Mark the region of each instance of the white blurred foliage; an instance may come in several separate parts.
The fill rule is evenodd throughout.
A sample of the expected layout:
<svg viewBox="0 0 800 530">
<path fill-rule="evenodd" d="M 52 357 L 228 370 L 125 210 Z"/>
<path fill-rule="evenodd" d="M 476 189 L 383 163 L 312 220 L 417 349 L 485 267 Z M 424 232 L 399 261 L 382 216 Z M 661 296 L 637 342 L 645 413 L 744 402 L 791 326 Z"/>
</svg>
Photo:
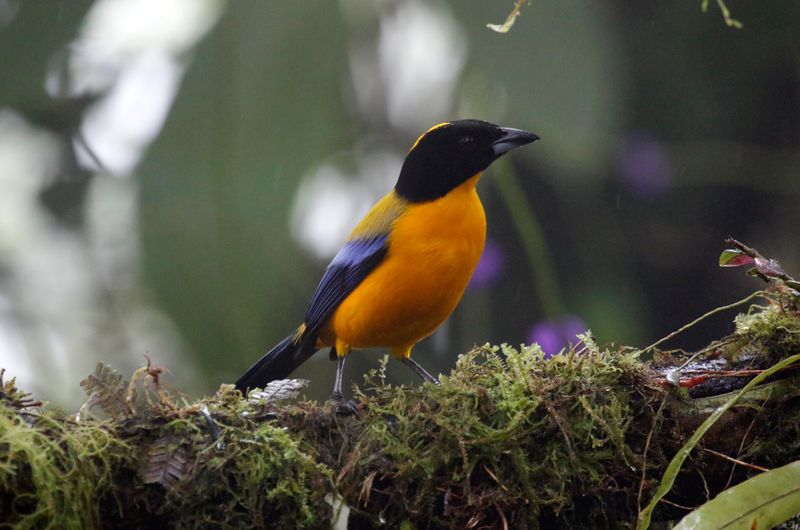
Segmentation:
<svg viewBox="0 0 800 530">
<path fill-rule="evenodd" d="M 23 381 L 29 381 L 33 379 L 33 367 L 28 358 L 19 353 L 26 351 L 26 346 L 17 312 L 10 299 L 5 296 L 0 292 L 0 368 L 7 371 L 5 377 L 15 377 Z"/>
<path fill-rule="evenodd" d="M 310 175 L 303 178 L 292 209 L 290 227 L 293 235 L 306 249 L 319 258 L 323 259 L 332 257 L 339 249 L 358 221 L 380 197 L 391 189 L 401 166 L 402 158 L 392 153 L 379 151 L 359 158 L 356 174 L 350 174 L 333 163 L 323 165 Z"/>
<path fill-rule="evenodd" d="M 51 94 L 75 96 L 87 93 L 100 93 L 113 85 L 119 72 L 143 55 L 158 54 L 179 57 L 189 51 L 195 43 L 214 26 L 225 4 L 221 0 L 97 0 L 87 14 L 78 37 L 70 46 L 67 66 L 69 86 L 60 86 L 61 79 L 51 71 L 47 81 L 47 87 Z"/>
<path fill-rule="evenodd" d="M 1 109 L 0 114 L 0 192 L 0 281 L 6 280 L 10 286 L 15 271 L 24 267 L 24 262 L 30 261 L 31 242 L 38 240 L 47 231 L 46 220 L 41 214 L 37 201 L 37 193 L 56 169 L 59 161 L 59 147 L 57 137 L 32 127 L 19 116 L 8 109 Z M 34 364 L 25 352 L 26 338 L 24 330 L 29 319 L 27 303 L 20 305 L 27 296 L 24 289 L 17 289 L 12 292 L 4 288 L 0 295 L 0 367 L 7 368 L 9 376 L 18 376 L 24 380 L 32 375 Z"/>
<path fill-rule="evenodd" d="M 449 118 L 453 110 L 456 89 L 466 58 L 466 39 L 454 19 L 442 4 L 433 4 L 416 0 L 404 2 L 376 4 L 372 6 L 378 19 L 378 31 L 374 38 L 358 41 L 351 46 L 350 57 L 351 84 L 358 110 L 366 123 L 381 122 L 376 116 L 385 116 L 392 128 L 411 134 L 420 134 L 439 121 Z M 353 227 L 377 200 L 393 187 L 401 167 L 408 146 L 398 146 L 397 152 L 385 151 L 368 154 L 357 148 L 352 153 L 358 159 L 356 172 L 350 172 L 333 163 L 324 165 L 303 178 L 294 203 L 291 218 L 291 230 L 296 239 L 310 252 L 320 258 L 330 258 L 336 253 Z M 345 2 L 341 5 L 354 26 L 367 23 L 365 12 L 369 13 L 369 6 Z M 389 130 L 377 132 L 382 137 L 388 137 Z"/>
<path fill-rule="evenodd" d="M 162 0 L 98 0 L 87 15 L 81 38 L 86 44 L 105 49 L 109 55 L 116 55 L 119 61 L 126 54 L 131 53 L 136 54 L 145 48 L 175 54 L 181 54 L 192 48 L 200 38 L 214 26 L 225 4 L 220 0 L 170 0 L 166 2 Z"/>
<path fill-rule="evenodd" d="M 420 1 L 413 1 L 401 5 L 397 11 L 381 19 L 378 44 L 381 74 L 387 91 L 387 105 L 390 122 L 397 127 L 406 130 L 427 129 L 433 116 L 444 118 L 452 109 L 453 93 L 466 59 L 466 40 L 453 18 L 443 7 Z"/>
<path fill-rule="evenodd" d="M 74 406 L 83 394 L 77 384 L 100 359 L 125 372 L 143 363 L 143 353 L 153 353 L 155 362 L 170 365 L 181 352 L 180 338 L 168 318 L 160 312 L 138 281 L 137 181 L 111 178 L 101 173 L 92 178 L 84 210 L 84 231 L 68 228 L 56 221 L 41 205 L 39 193 L 59 175 L 65 147 L 63 139 L 32 126 L 13 112 L 0 109 L 0 366 L 8 368 L 8 376 L 18 376 L 21 386 L 67 407 Z M 97 0 L 88 13 L 78 37 L 53 65 L 45 81 L 46 89 L 56 98 L 95 94 L 100 98 L 84 116 L 82 134 L 103 165 L 117 176 L 129 175 L 161 128 L 178 89 L 191 48 L 216 23 L 224 4 L 219 0 Z M 98 169 L 92 157 L 76 142 L 77 155 L 87 168 Z M 180 362 L 182 378 L 191 379 L 192 367 Z"/>
<path fill-rule="evenodd" d="M 55 379 L 66 376 L 76 377 L 65 354 L 74 344 L 85 348 L 94 332 L 90 313 L 94 297 L 89 265 L 79 236 L 57 225 L 39 206 L 39 193 L 42 187 L 52 179 L 59 166 L 61 147 L 57 138 L 32 126 L 9 110 L 0 113 L 0 159 L 2 166 L 0 173 L 0 266 L 0 285 L 4 293 L 5 306 L 0 313 L 0 334 L 0 366 L 7 368 L 10 375 L 19 375 L 28 388 L 35 388 L 39 379 L 48 376 Z M 66 397 L 59 389 L 49 395 L 55 398 Z M 35 377 L 31 382 L 25 381 L 24 373 Z"/>
<path fill-rule="evenodd" d="M 453 108 L 454 93 L 465 62 L 467 49 L 465 36 L 451 15 L 442 5 L 412 0 L 381 11 L 376 40 L 370 39 L 353 44 L 350 54 L 350 71 L 355 99 L 361 113 L 369 122 L 376 116 L 386 116 L 393 127 L 409 132 L 424 131 L 432 125 L 431 121 L 449 118 Z M 358 9 L 350 9 L 345 13 L 357 13 L 364 8 L 360 5 Z M 364 23 L 359 19 L 355 23 Z"/>
<path fill-rule="evenodd" d="M 185 66 L 176 58 L 163 53 L 147 52 L 133 59 L 119 74 L 116 82 L 104 97 L 85 114 L 82 132 L 87 143 L 106 169 L 116 176 L 129 175 L 134 169 L 146 147 L 150 144 L 162 126 L 176 94 Z M 85 167 L 98 169 L 81 145 L 77 143 L 79 159 Z"/>
<path fill-rule="evenodd" d="M 42 220 L 38 214 L 39 210 L 36 197 L 39 190 L 50 178 L 57 168 L 59 160 L 59 140 L 53 135 L 30 126 L 20 116 L 7 109 L 0 109 L 0 162 L 2 169 L 0 173 L 0 257 L 13 255 L 15 251 L 26 245 L 33 235 L 41 229 Z"/>
<path fill-rule="evenodd" d="M 120 370 L 130 370 L 143 362 L 142 352 L 158 352 L 158 360 L 163 362 L 180 350 L 180 343 L 168 320 L 150 305 L 136 283 L 138 250 L 135 221 L 135 187 L 133 182 L 99 177 L 93 183 L 87 205 L 87 233 L 80 233 L 59 224 L 40 206 L 39 193 L 58 171 L 62 145 L 57 138 L 32 126 L 10 111 L 1 111 L 0 116 L 0 256 L 0 367 L 6 368 L 9 377 L 17 376 L 23 388 L 36 391 L 39 396 L 64 405 L 76 403 L 82 393 L 76 383 L 90 372 L 97 360 L 109 361 Z"/>
<path fill-rule="evenodd" d="M 46 84 L 49 93 L 55 96 L 74 96 L 90 93 L 102 94 L 101 98 L 85 116 L 82 132 L 86 141 L 105 167 L 114 175 L 123 176 L 133 171 L 143 152 L 161 128 L 175 96 L 185 69 L 186 55 L 193 45 L 211 29 L 220 16 L 224 3 L 220 0 L 98 0 L 88 12 L 79 36 L 70 46 L 65 73 L 54 67 L 49 73 Z M 90 156 L 78 145 L 80 160 L 87 168 L 98 169 Z"/>
</svg>

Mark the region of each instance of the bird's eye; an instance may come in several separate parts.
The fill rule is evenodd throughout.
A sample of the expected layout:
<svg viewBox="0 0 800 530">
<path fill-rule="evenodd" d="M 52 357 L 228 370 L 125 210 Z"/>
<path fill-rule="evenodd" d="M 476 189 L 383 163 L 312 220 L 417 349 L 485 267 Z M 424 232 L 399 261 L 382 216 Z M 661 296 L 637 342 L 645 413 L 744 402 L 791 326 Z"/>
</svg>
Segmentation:
<svg viewBox="0 0 800 530">
<path fill-rule="evenodd" d="M 469 150 L 473 149 L 477 145 L 474 137 L 468 136 L 459 138 L 459 144 L 462 149 Z"/>
</svg>

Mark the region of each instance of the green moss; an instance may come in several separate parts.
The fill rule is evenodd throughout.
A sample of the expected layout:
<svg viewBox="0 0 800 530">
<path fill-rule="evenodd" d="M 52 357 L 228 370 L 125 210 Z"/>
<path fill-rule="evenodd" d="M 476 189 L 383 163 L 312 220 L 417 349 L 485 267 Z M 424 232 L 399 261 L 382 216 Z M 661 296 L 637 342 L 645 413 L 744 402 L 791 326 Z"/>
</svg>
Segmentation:
<svg viewBox="0 0 800 530">
<path fill-rule="evenodd" d="M 205 443 L 198 450 L 193 464 L 168 494 L 165 502 L 154 510 L 156 514 L 180 528 L 205 528 L 211 526 L 223 528 L 317 528 L 324 528 L 330 517 L 330 512 L 323 497 L 331 490 L 328 470 L 313 460 L 313 452 L 303 450 L 299 443 L 279 427 L 264 423 L 252 430 L 239 427 L 223 427 L 221 439 L 214 443 L 204 433 Z M 150 487 L 161 489 L 159 484 Z"/>
<path fill-rule="evenodd" d="M 788 309 L 780 303 L 773 303 L 766 306 L 752 306 L 747 313 L 738 315 L 734 321 L 736 329 L 727 347 L 727 358 L 732 359 L 740 358 L 746 356 L 754 357 L 759 365 L 766 366 L 774 363 L 800 350 L 800 321 L 797 310 Z"/>
<path fill-rule="evenodd" d="M 128 380 L 101 364 L 83 383 L 91 397 L 76 419 L 45 410 L 0 377 L 0 521 L 14 528 L 329 528 L 333 515 L 329 499 L 340 498 L 350 509 L 349 528 L 575 528 L 634 527 L 639 505 L 647 501 L 666 464 L 703 417 L 708 398 L 695 399 L 665 384 L 665 376 L 631 349 L 600 349 L 586 336 L 580 348 L 546 360 L 539 347 L 482 346 L 462 356 L 439 386 L 406 387 L 386 384 L 382 369 L 372 372 L 355 395 L 360 407 L 358 417 L 338 417 L 325 403 L 243 400 L 238 392 L 224 384 L 215 396 L 190 404 L 161 388 L 159 368 L 144 366 Z M 771 468 L 800 458 L 800 397 L 788 379 L 777 393 L 769 387 L 726 415 L 724 425 L 702 440 L 709 447 Z M 796 307 L 775 303 L 736 318 L 736 331 L 701 351 L 705 356 L 726 352 L 733 369 L 763 367 L 800 350 L 800 317 Z M 691 454 L 669 497 L 673 503 L 701 504 L 709 492 L 719 491 L 733 474 L 730 462 L 697 451 Z M 673 368 L 682 361 L 662 351 L 655 356 Z M 655 516 L 663 520 L 682 515 L 662 506 Z M 739 466 L 733 480 L 742 478 L 744 468 Z"/>
<path fill-rule="evenodd" d="M 606 517 L 608 511 L 599 497 L 607 498 L 606 485 L 611 482 L 633 479 L 629 463 L 638 461 L 628 438 L 640 439 L 647 433 L 630 433 L 632 393 L 645 374 L 634 353 L 589 351 L 545 359 L 538 346 L 517 349 L 504 345 L 498 348 L 485 346 L 459 358 L 456 368 L 439 386 L 427 385 L 418 389 L 384 385 L 379 373 L 371 378 L 371 385 L 359 395 L 365 411 L 360 418 L 355 444 L 343 464 L 338 484 L 351 507 L 361 508 L 375 524 L 381 516 L 391 528 L 409 517 L 419 526 L 455 528 L 467 525 L 501 527 L 504 519 L 514 528 L 536 527 L 541 519 L 577 516 L 575 500 L 578 492 L 585 515 Z"/>
<path fill-rule="evenodd" d="M 0 399 L 0 511 L 3 523 L 15 528 L 91 529 L 96 528 L 327 528 L 331 510 L 324 498 L 332 490 L 329 469 L 316 462 L 314 451 L 276 425 L 245 418 L 251 407 L 236 393 L 224 387 L 216 397 L 180 408 L 163 392 L 157 400 L 140 399 L 131 414 L 100 420 L 84 410 L 81 421 L 15 405 L 12 399 Z M 127 384 L 114 386 L 114 392 L 130 392 L 107 402 L 134 402 L 135 394 Z M 215 439 L 201 410 L 205 405 L 209 408 L 221 437 Z M 9 397 L 13 388 L 7 385 L 3 397 Z"/>
<path fill-rule="evenodd" d="M 0 403 L 0 489 L 3 493 L 2 505 L 5 521 L 15 528 L 57 528 L 78 529 L 99 527 L 100 517 L 100 501 L 113 487 L 112 470 L 124 464 L 130 449 L 125 442 L 116 438 L 106 425 L 76 423 L 51 415 L 17 411 Z"/>
<path fill-rule="evenodd" d="M 629 349 L 601 351 L 590 340 L 579 350 L 546 360 L 538 347 L 481 347 L 461 357 L 450 376 L 441 378 L 441 386 L 425 385 L 420 388 L 387 386 L 381 370 L 368 375 L 366 388 L 356 393 L 362 407 L 359 419 L 332 420 L 307 404 L 299 405 L 282 420 L 318 450 L 324 462 L 337 471 L 337 487 L 351 508 L 354 528 L 411 524 L 420 528 L 501 527 L 507 524 L 514 528 L 561 527 L 633 527 L 641 500 L 646 501 L 665 465 L 704 416 L 684 391 L 666 385 L 665 373 L 658 373 L 639 359 L 639 352 Z M 781 439 L 781 449 L 765 441 L 747 445 L 741 456 L 758 461 L 760 451 L 772 451 L 783 464 L 800 456 L 800 445 L 775 433 L 795 434 L 799 411 L 796 391 L 781 399 L 785 414 L 763 408 L 765 396 L 743 403 L 707 441 L 711 446 L 734 454 L 739 444 L 759 433 L 764 440 Z M 735 347 L 747 361 L 731 368 L 764 367 L 797 351 L 798 312 L 772 305 L 751 311 L 749 326 L 717 342 Z M 702 502 L 708 490 L 719 491 L 731 475 L 730 463 L 698 454 L 692 454 L 686 466 L 696 471 L 682 475 L 674 491 L 673 502 Z M 681 515 L 668 508 L 657 513 L 662 519 Z M 669 355 L 671 367 L 683 361 Z M 713 357 L 718 349 L 706 348 L 705 353 Z M 717 478 L 705 474 L 719 471 Z"/>
<path fill-rule="evenodd" d="M 783 358 L 800 352 L 800 315 L 795 305 L 780 303 L 773 303 L 766 307 L 756 306 L 750 309 L 747 314 L 738 315 L 735 320 L 738 353 L 752 355 L 761 363 L 773 364 Z M 747 452 L 757 462 L 766 467 L 777 467 L 797 458 L 800 452 L 800 400 L 792 393 L 784 396 L 780 396 L 774 409 L 761 426 L 761 433 L 765 436 L 757 436 Z"/>
</svg>

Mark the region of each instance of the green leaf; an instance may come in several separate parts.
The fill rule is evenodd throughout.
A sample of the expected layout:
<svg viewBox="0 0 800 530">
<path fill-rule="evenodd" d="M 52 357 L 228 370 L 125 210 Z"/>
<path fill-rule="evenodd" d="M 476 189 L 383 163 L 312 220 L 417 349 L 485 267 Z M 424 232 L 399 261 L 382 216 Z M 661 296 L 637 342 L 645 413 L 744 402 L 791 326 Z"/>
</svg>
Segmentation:
<svg viewBox="0 0 800 530">
<path fill-rule="evenodd" d="M 670 462 L 659 484 L 653 497 L 645 508 L 640 512 L 638 530 L 647 530 L 651 521 L 652 513 L 658 503 L 671 489 L 685 459 L 703 436 L 725 412 L 735 404 L 745 394 L 768 377 L 782 369 L 800 360 L 800 354 L 796 354 L 779 362 L 752 379 L 742 390 L 738 392 L 724 404 L 715 410 L 695 431 L 689 439 L 680 449 Z"/>
<path fill-rule="evenodd" d="M 719 267 L 734 267 L 751 264 L 755 263 L 755 259 L 752 257 L 737 249 L 725 249 L 721 254 L 719 258 Z"/>
<path fill-rule="evenodd" d="M 683 518 L 674 530 L 692 530 L 771 528 L 800 513 L 800 461 L 796 461 L 782 467 L 763 473 L 724 491 L 714 498 Z"/>
</svg>

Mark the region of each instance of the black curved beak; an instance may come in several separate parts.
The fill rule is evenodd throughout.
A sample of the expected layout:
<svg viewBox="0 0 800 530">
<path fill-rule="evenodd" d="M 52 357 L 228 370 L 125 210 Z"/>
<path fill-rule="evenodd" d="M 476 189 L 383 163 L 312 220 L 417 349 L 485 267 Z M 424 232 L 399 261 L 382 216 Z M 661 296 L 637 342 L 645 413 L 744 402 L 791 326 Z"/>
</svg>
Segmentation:
<svg viewBox="0 0 800 530">
<path fill-rule="evenodd" d="M 498 139 L 491 143 L 494 154 L 498 157 L 512 149 L 531 143 L 539 139 L 539 136 L 530 132 L 518 129 L 501 127 L 502 136 Z"/>
</svg>

